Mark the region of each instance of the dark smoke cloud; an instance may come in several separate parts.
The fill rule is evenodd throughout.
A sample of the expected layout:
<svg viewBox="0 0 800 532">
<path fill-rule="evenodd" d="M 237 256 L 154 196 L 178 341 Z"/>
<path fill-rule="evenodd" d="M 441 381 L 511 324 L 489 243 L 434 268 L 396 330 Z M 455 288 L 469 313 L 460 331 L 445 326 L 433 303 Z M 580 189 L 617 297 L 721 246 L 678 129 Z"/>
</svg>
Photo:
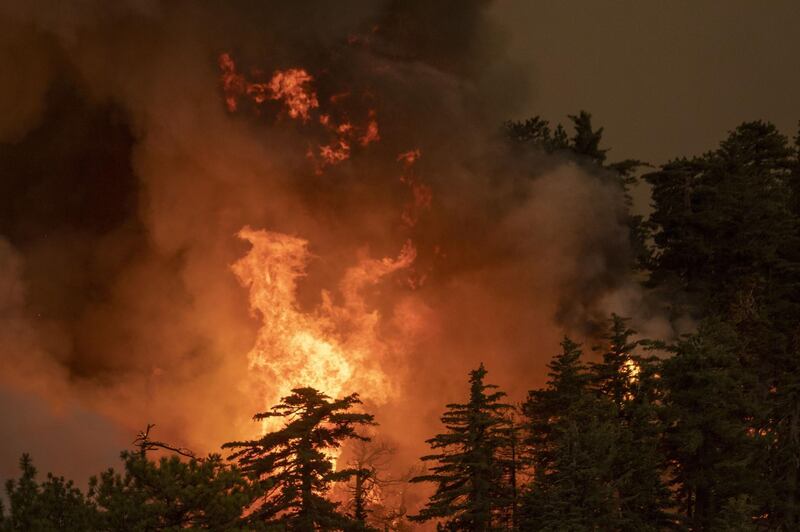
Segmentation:
<svg viewBox="0 0 800 532">
<path fill-rule="evenodd" d="M 383 406 L 378 415 L 389 438 L 399 440 L 405 460 L 417 456 L 421 440 L 433 430 L 441 405 L 463 393 L 465 372 L 483 359 L 497 382 L 518 393 L 543 382 L 543 368 L 565 328 L 613 310 L 630 314 L 647 304 L 635 284 L 626 278 L 628 257 L 623 198 L 618 188 L 570 163 L 538 157 L 512 158 L 496 135 L 500 123 L 524 104 L 531 82 L 505 53 L 505 35 L 488 14 L 485 2 L 227 2 L 87 1 L 75 3 L 42 0 L 0 4 L 0 62 L 4 83 L 0 88 L 0 237 L 0 385 L 8 397 L 32 393 L 52 409 L 79 408 L 81 413 L 67 418 L 80 425 L 91 414 L 114 428 L 103 438 L 99 427 L 88 432 L 92 439 L 119 441 L 111 432 L 133 433 L 149 422 L 157 422 L 163 438 L 204 451 L 254 430 L 248 416 L 264 406 L 246 385 L 247 359 L 260 320 L 249 313 L 247 295 L 229 268 L 248 248 L 234 236 L 245 224 L 308 238 L 315 259 L 299 289 L 304 309 L 317 305 L 321 288 L 332 289 L 360 251 L 375 257 L 395 256 L 406 238 L 418 247 L 417 269 L 428 281 L 415 292 L 399 281 L 383 283 L 368 300 L 382 314 L 381 330 L 409 338 L 409 357 L 385 362 L 385 370 L 407 390 L 407 400 Z M 304 67 L 316 77 L 320 99 L 348 90 L 356 94 L 346 108 L 352 115 L 376 107 L 382 142 L 321 175 L 315 174 L 304 153 L 318 133 L 265 110 L 260 116 L 225 111 L 216 60 L 222 51 L 230 51 L 244 70 Z M 398 223 L 408 192 L 396 154 L 417 148 L 423 153 L 415 170 L 434 193 L 433 206 L 411 230 Z M 648 333 L 666 334 L 665 325 L 656 319 L 640 324 Z M 17 446 L 1 449 L 0 462 L 9 463 Z"/>
</svg>

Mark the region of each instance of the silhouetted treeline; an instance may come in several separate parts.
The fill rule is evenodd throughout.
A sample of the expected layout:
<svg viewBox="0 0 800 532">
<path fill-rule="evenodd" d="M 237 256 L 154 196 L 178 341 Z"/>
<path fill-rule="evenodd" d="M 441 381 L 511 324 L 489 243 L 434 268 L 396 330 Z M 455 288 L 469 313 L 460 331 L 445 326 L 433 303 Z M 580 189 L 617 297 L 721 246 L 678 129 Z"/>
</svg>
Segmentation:
<svg viewBox="0 0 800 532">
<path fill-rule="evenodd" d="M 550 362 L 546 386 L 531 390 L 521 405 L 510 404 L 502 390 L 486 382 L 487 370 L 482 364 L 468 375 L 462 402 L 443 406 L 441 432 L 427 440 L 432 452 L 422 458 L 423 470 L 391 482 L 429 485 L 432 495 L 414 515 L 401 504 L 389 508 L 376 488 L 387 480 L 374 457 L 387 458 L 386 448 L 362 452 L 355 462 L 334 465 L 333 454 L 344 444 L 370 445 L 365 428 L 376 423 L 371 415 L 360 411 L 358 395 L 333 399 L 312 388 L 298 388 L 269 411 L 255 415 L 257 420 L 278 419 L 277 428 L 257 440 L 225 443 L 232 455 L 199 457 L 141 434 L 134 449 L 123 453 L 123 471 L 109 470 L 90 480 L 86 494 L 61 477 L 38 479 L 30 456 L 22 456 L 20 477 L 7 483 L 0 530 L 355 530 L 411 530 L 416 522 L 436 523 L 440 530 L 621 531 L 689 530 L 694 531 L 800 530 L 800 147 L 765 122 L 743 123 L 713 150 L 699 156 L 676 158 L 656 170 L 639 161 L 608 162 L 601 129 L 593 129 L 589 113 L 572 116 L 572 133 L 537 118 L 506 124 L 503 130 L 512 151 L 543 153 L 574 162 L 627 193 L 638 178 L 652 189 L 652 213 L 647 217 L 627 215 L 633 251 L 630 268 L 670 320 L 691 324 L 691 333 L 665 342 L 640 338 L 632 328 L 638 316 L 613 316 L 597 325 L 585 348 L 566 337 Z M 157 448 L 170 455 L 154 460 L 151 455 Z M 333 497 L 332 486 L 345 487 Z"/>
</svg>

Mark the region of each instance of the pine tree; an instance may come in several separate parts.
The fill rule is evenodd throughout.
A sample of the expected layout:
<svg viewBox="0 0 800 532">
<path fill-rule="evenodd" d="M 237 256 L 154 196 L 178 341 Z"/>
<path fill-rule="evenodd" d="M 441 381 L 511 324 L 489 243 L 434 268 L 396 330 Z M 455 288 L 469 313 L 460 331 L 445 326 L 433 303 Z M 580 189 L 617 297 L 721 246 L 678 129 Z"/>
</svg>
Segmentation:
<svg viewBox="0 0 800 532">
<path fill-rule="evenodd" d="M 357 470 L 351 468 L 335 471 L 329 452 L 338 449 L 346 439 L 369 440 L 355 431 L 359 425 L 375 425 L 372 414 L 350 412 L 360 401 L 357 394 L 334 400 L 311 387 L 293 389 L 292 394 L 284 398 L 269 411 L 253 416 L 256 421 L 274 417 L 284 418 L 285 426 L 256 440 L 225 443 L 224 448 L 235 449 L 230 458 L 237 460 L 242 470 L 267 490 L 265 496 L 252 509 L 251 520 L 292 530 L 304 531 L 325 530 L 340 530 L 357 524 L 338 510 L 338 504 L 327 499 L 325 495 L 333 483 L 346 480 L 357 474 Z"/>
<path fill-rule="evenodd" d="M 800 336 L 797 325 L 800 321 L 800 218 L 797 211 L 797 148 L 771 124 L 759 121 L 740 124 L 715 150 L 695 158 L 674 160 L 646 177 L 652 186 L 654 211 L 651 217 L 655 250 L 650 283 L 678 303 L 677 312 L 688 312 L 698 319 L 719 318 L 734 329 L 740 343 L 740 357 L 744 369 L 756 378 L 757 413 L 751 424 L 760 446 L 758 464 L 767 487 L 756 501 L 760 514 L 768 515 L 771 528 L 797 529 L 800 525 Z"/>
<path fill-rule="evenodd" d="M 729 501 L 751 499 L 764 488 L 757 475 L 757 450 L 749 420 L 754 419 L 754 406 L 751 394 L 753 377 L 743 369 L 737 353 L 738 341 L 732 329 L 719 321 L 709 321 L 702 324 L 697 334 L 686 337 L 670 348 L 674 356 L 664 361 L 662 371 L 664 394 L 666 433 L 666 445 L 673 485 L 681 508 L 693 530 L 720 530 L 716 524 Z M 730 523 L 732 516 L 725 519 Z"/>
<path fill-rule="evenodd" d="M 610 530 L 614 528 L 617 513 L 613 490 L 611 473 L 615 455 L 616 427 L 611 402 L 599 397 L 589 389 L 589 375 L 581 360 L 582 353 L 579 345 L 565 337 L 561 345 L 563 350 L 548 363 L 550 378 L 545 389 L 530 391 L 523 407 L 527 452 L 533 464 L 533 479 L 523 498 L 521 510 L 521 530 L 552 531 Z"/>
<path fill-rule="evenodd" d="M 8 497 L 10 507 L 9 524 L 11 530 L 30 530 L 34 523 L 37 499 L 39 490 L 36 480 L 37 471 L 29 454 L 23 454 L 19 463 L 21 474 L 18 480 L 9 479 L 6 483 L 6 493 Z"/>
<path fill-rule="evenodd" d="M 762 122 L 749 122 L 741 125 L 714 151 L 692 159 L 676 159 L 644 177 L 652 186 L 654 210 L 650 218 L 657 251 L 650 284 L 685 291 L 690 299 L 690 310 L 699 316 L 718 315 L 738 320 L 756 316 L 776 301 L 768 301 L 785 292 L 775 286 L 791 268 L 785 253 L 797 239 L 797 221 L 791 212 L 791 190 L 789 185 L 792 151 L 786 138 L 772 125 Z M 779 311 L 780 304 L 771 310 Z"/>
<path fill-rule="evenodd" d="M 574 136 L 570 139 L 572 150 L 577 154 L 584 157 L 597 164 L 602 166 L 606 158 L 606 154 L 608 150 L 600 148 L 600 143 L 602 139 L 603 127 L 593 130 L 592 125 L 591 114 L 586 111 L 581 110 L 578 115 L 568 115 L 574 126 Z"/>
<path fill-rule="evenodd" d="M 118 473 L 111 469 L 90 480 L 89 496 L 100 512 L 96 531 L 136 530 L 175 530 L 185 528 L 223 530 L 238 529 L 242 512 L 253 496 L 253 491 L 242 475 L 234 468 L 226 464 L 219 455 L 212 454 L 205 458 L 182 460 L 177 456 L 162 457 L 157 461 L 153 461 L 140 451 L 132 452 L 126 451 L 121 454 L 124 464 L 124 473 Z"/>
<path fill-rule="evenodd" d="M 465 530 L 481 532 L 495 529 L 499 516 L 510 503 L 508 487 L 503 481 L 503 471 L 497 456 L 507 441 L 508 420 L 506 415 L 513 407 L 500 402 L 506 393 L 497 390 L 496 386 L 483 383 L 487 372 L 482 364 L 470 374 L 470 400 L 464 404 L 449 404 L 441 419 L 447 431 L 426 441 L 436 453 L 422 457 L 422 461 L 433 462 L 430 473 L 412 478 L 412 482 L 436 482 L 436 491 L 419 514 L 411 517 L 414 521 L 442 520 L 445 530 Z"/>
<path fill-rule="evenodd" d="M 40 484 L 36 479 L 37 472 L 29 455 L 24 454 L 20 461 L 21 477 L 16 480 L 7 480 L 6 490 L 10 507 L 9 516 L 5 523 L 5 530 L 14 531 L 39 531 L 44 532 L 66 530 L 95 530 L 97 514 L 94 507 L 88 502 L 80 490 L 73 485 L 72 481 L 67 481 L 63 478 L 48 474 L 46 481 Z"/>
<path fill-rule="evenodd" d="M 664 484 L 665 464 L 661 450 L 662 427 L 659 422 L 657 375 L 657 361 L 652 357 L 643 357 L 635 352 L 646 342 L 630 339 L 636 332 L 627 327 L 626 319 L 613 314 L 606 337 L 607 347 L 595 349 L 603 351 L 602 361 L 591 365 L 592 386 L 600 397 L 610 401 L 616 415 L 614 463 L 612 467 L 612 485 L 618 505 L 618 529 L 634 531 L 657 530 L 672 523 L 667 511 L 670 503 L 668 490 Z"/>
<path fill-rule="evenodd" d="M 519 530 L 520 520 L 521 486 L 521 480 L 529 468 L 523 454 L 523 426 L 517 419 L 516 410 L 511 410 L 506 414 L 507 425 L 500 433 L 501 437 L 497 460 L 502 472 L 502 484 L 506 492 L 507 505 L 498 512 L 500 520 L 508 530 Z"/>
</svg>

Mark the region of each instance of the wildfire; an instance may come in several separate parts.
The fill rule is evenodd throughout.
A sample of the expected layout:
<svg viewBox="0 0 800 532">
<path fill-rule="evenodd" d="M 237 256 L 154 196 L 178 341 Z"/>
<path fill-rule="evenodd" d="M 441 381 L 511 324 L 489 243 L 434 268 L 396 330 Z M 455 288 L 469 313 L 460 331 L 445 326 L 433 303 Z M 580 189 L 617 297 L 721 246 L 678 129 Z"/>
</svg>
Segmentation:
<svg viewBox="0 0 800 532">
<path fill-rule="evenodd" d="M 640 367 L 633 359 L 629 358 L 624 361 L 623 366 L 623 370 L 630 384 L 635 384 L 641 371 Z"/>
<path fill-rule="evenodd" d="M 367 400 L 375 404 L 386 403 L 397 392 L 381 365 L 402 353 L 402 342 L 388 342 L 379 331 L 381 315 L 366 304 L 365 295 L 368 289 L 399 270 L 405 271 L 409 286 L 416 288 L 424 282 L 424 277 L 412 269 L 417 251 L 409 239 L 395 258 L 361 258 L 348 268 L 336 287 L 336 298 L 331 291 L 322 290 L 320 305 L 309 311 L 301 309 L 297 301 L 297 286 L 311 258 L 307 240 L 290 235 L 245 227 L 237 235 L 252 245 L 250 251 L 231 267 L 240 281 L 249 290 L 251 311 L 263 320 L 255 344 L 249 354 L 250 373 L 268 408 L 296 386 L 311 386 L 334 398 L 357 390 Z M 355 151 L 381 140 L 375 109 L 368 109 L 363 123 L 352 122 L 344 110 L 357 108 L 356 95 L 349 89 L 320 100 L 314 88 L 314 79 L 306 70 L 298 68 L 275 71 L 270 77 L 253 70 L 250 80 L 239 72 L 230 53 L 220 55 L 221 83 L 227 109 L 235 113 L 242 98 L 257 107 L 270 101 L 281 103 L 289 117 L 330 140 L 316 145 L 309 144 L 306 156 L 313 162 L 316 173 L 349 159 Z M 409 188 L 411 197 L 402 210 L 401 223 L 407 227 L 415 225 L 422 211 L 430 208 L 432 193 L 430 187 L 422 183 L 414 168 L 421 151 L 413 150 L 397 156 L 402 168 L 401 182 Z M 262 427 L 265 431 L 277 428 L 275 418 L 268 418 Z"/>
<path fill-rule="evenodd" d="M 626 358 L 622 366 L 621 370 L 627 380 L 629 386 L 634 387 L 638 382 L 641 371 L 641 368 L 637 362 L 631 358 Z M 634 396 L 632 392 L 626 392 L 624 398 L 627 401 L 633 400 Z"/>
<path fill-rule="evenodd" d="M 313 164 L 316 173 L 321 174 L 326 167 L 336 165 L 350 158 L 353 145 L 364 147 L 380 140 L 379 127 L 374 109 L 369 110 L 364 124 L 356 124 L 344 118 L 337 121 L 333 118 L 334 112 L 352 94 L 348 91 L 332 95 L 328 100 L 329 109 L 323 111 L 313 85 L 314 77 L 303 68 L 293 68 L 275 71 L 269 80 L 261 81 L 250 81 L 237 70 L 235 62 L 229 53 L 221 53 L 218 62 L 221 73 L 220 78 L 226 106 L 229 112 L 237 112 L 240 98 L 246 98 L 256 105 L 261 105 L 268 101 L 282 102 L 289 117 L 304 123 L 316 123 L 331 138 L 330 142 L 318 145 L 315 149 L 309 149 L 306 154 Z M 254 71 L 254 77 L 261 77 L 260 71 Z"/>
<path fill-rule="evenodd" d="M 310 84 L 313 79 L 304 69 L 291 69 L 284 71 L 276 71 L 269 83 L 272 99 L 283 101 L 288 109 L 289 116 L 307 121 L 310 117 L 310 111 L 320 106 L 315 93 L 310 88 Z"/>
<path fill-rule="evenodd" d="M 417 255 L 411 242 L 406 242 L 397 258 L 363 259 L 346 271 L 338 287 L 343 303 L 336 305 L 330 292 L 322 291 L 322 303 L 310 313 L 299 309 L 296 297 L 298 280 L 305 275 L 307 264 L 311 257 L 306 240 L 289 235 L 244 227 L 237 236 L 253 244 L 251 250 L 232 267 L 240 282 L 249 289 L 251 310 L 263 319 L 255 344 L 249 354 L 251 372 L 264 395 L 265 406 L 269 407 L 298 386 L 311 386 L 334 398 L 358 390 L 366 400 L 383 405 L 396 391 L 380 364 L 398 349 L 381 338 L 378 329 L 380 316 L 377 310 L 370 310 L 364 299 L 364 291 L 394 272 L 410 267 Z M 265 431 L 274 429 L 275 419 L 269 418 L 263 427 Z"/>
</svg>

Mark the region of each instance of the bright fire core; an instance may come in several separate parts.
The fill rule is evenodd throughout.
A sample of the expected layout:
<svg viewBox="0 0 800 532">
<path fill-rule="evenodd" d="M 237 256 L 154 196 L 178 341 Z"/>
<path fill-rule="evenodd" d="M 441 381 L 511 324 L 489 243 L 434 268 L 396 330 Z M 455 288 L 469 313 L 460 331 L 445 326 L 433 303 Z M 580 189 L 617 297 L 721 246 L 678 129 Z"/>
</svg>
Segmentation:
<svg viewBox="0 0 800 532">
<path fill-rule="evenodd" d="M 397 392 L 380 363 L 400 348 L 381 338 L 378 329 L 380 317 L 378 310 L 369 310 L 364 299 L 363 290 L 378 283 L 391 273 L 410 267 L 417 253 L 409 241 L 404 245 L 397 258 L 363 259 L 346 271 L 338 286 L 343 303 L 335 303 L 330 292 L 323 290 L 318 307 L 307 312 L 300 309 L 297 300 L 297 281 L 305 275 L 310 255 L 307 241 L 294 236 L 245 227 L 238 236 L 252 244 L 249 253 L 231 267 L 241 283 L 249 289 L 251 310 L 263 319 L 255 344 L 249 355 L 249 363 L 266 409 L 275 404 L 295 387 L 311 386 L 334 398 L 358 390 L 365 399 L 374 404 L 384 404 Z M 275 418 L 267 418 L 262 428 L 266 431 L 277 428 L 280 421 Z"/>
</svg>

